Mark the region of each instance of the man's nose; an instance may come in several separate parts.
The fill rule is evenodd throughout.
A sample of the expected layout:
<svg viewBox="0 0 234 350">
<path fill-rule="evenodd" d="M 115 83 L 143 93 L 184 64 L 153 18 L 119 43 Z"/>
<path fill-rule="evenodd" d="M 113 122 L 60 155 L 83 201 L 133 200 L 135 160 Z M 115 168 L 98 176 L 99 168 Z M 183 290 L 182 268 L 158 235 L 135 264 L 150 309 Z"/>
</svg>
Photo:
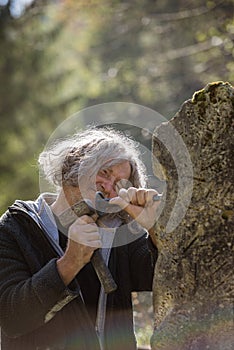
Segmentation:
<svg viewBox="0 0 234 350">
<path fill-rule="evenodd" d="M 107 179 L 102 182 L 102 186 L 104 191 L 107 196 L 108 194 L 108 198 L 111 198 L 116 197 L 117 194 L 115 188 L 115 183 L 114 179 L 110 179 L 112 178 L 108 179 Z"/>
</svg>

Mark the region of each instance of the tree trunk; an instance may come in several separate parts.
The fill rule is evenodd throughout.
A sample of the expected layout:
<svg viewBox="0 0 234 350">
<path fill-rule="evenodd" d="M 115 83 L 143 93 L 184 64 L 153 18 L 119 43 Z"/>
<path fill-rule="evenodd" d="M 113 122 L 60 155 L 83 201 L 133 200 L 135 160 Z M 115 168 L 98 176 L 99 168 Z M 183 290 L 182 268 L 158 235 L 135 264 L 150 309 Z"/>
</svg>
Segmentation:
<svg viewBox="0 0 234 350">
<path fill-rule="evenodd" d="M 161 214 L 155 226 L 155 234 L 159 250 L 159 256 L 155 270 L 153 290 L 153 297 L 155 320 L 155 327 L 152 339 L 152 349 L 159 350 L 231 350 L 234 343 L 233 312 L 234 289 L 233 284 L 233 229 L 234 225 L 233 194 L 233 150 L 234 120 L 233 116 L 234 92 L 233 88 L 229 83 L 217 82 L 206 86 L 203 90 L 196 92 L 191 99 L 185 102 L 180 110 L 170 122 L 162 124 L 156 128 L 153 138 L 154 171 L 156 176 L 166 181 L 166 187 L 161 204 Z"/>
</svg>

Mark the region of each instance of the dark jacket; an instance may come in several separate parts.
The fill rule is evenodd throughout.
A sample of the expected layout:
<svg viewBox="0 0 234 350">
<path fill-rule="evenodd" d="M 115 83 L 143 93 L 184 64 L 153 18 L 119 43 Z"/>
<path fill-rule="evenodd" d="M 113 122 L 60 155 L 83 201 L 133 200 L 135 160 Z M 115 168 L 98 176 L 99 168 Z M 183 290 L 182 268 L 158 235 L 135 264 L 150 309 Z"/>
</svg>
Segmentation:
<svg viewBox="0 0 234 350">
<path fill-rule="evenodd" d="M 94 326 L 96 314 L 96 306 L 100 285 L 91 264 L 87 264 L 69 286 L 65 286 L 59 275 L 56 265 L 56 260 L 59 256 L 42 228 L 28 214 L 24 207 L 12 206 L 1 219 L 0 224 L 0 325 L 2 329 L 2 350 L 92 350 L 99 349 L 98 342 Z M 132 243 L 112 249 L 109 265 L 114 278 L 118 286 L 117 291 L 109 295 L 107 301 L 106 330 L 106 350 L 130 350 L 136 348 L 133 328 L 131 296 L 131 291 L 151 290 L 154 266 L 157 255 L 156 249 L 148 247 L 148 239 L 144 235 Z M 64 235 L 61 239 L 61 244 L 65 249 Z M 84 302 L 80 295 L 80 286 L 81 286 Z"/>
</svg>

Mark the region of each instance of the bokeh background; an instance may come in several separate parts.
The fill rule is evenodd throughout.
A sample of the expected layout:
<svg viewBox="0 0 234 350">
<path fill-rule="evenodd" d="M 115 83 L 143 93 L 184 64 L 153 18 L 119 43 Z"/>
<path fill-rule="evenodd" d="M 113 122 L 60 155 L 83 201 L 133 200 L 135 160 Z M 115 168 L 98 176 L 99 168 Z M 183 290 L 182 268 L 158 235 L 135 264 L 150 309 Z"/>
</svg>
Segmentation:
<svg viewBox="0 0 234 350">
<path fill-rule="evenodd" d="M 39 177 L 37 167 L 37 157 L 55 128 L 68 117 L 87 107 L 106 102 L 131 102 L 145 106 L 157 111 L 167 119 L 172 118 L 183 102 L 191 97 L 194 91 L 202 89 L 207 83 L 220 80 L 234 82 L 234 49 L 233 45 L 234 33 L 234 0 L 135 0 L 115 1 L 103 0 L 0 0 L 0 119 L 1 125 L 0 148 L 0 214 L 17 198 L 34 199 L 39 193 Z M 140 344 L 148 343 L 148 331 L 152 323 L 152 310 L 147 296 L 134 294 L 133 298 L 135 307 L 136 327 Z"/>
</svg>

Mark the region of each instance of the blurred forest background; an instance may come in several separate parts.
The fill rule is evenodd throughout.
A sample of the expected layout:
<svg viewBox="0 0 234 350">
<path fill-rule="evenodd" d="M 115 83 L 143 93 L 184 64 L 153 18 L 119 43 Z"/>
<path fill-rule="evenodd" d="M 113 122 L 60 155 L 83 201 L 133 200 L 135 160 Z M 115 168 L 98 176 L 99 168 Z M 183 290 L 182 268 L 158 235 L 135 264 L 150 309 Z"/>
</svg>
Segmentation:
<svg viewBox="0 0 234 350">
<path fill-rule="evenodd" d="M 55 128 L 68 117 L 86 107 L 107 102 L 131 102 L 152 108 L 168 119 L 174 116 L 183 102 L 191 97 L 194 91 L 201 89 L 208 83 L 219 80 L 234 82 L 234 50 L 233 46 L 234 30 L 234 0 L 112 0 L 0 0 L 0 118 L 1 122 L 0 155 L 0 214 L 17 198 L 26 199 L 33 199 L 39 194 L 37 157 Z M 146 332 L 142 330 L 147 321 L 138 308 L 138 331 L 144 333 L 139 336 L 144 344 Z M 135 306 L 139 305 L 139 299 L 135 294 L 134 299 Z M 152 310 L 149 305 L 148 312 L 150 318 Z"/>
</svg>

